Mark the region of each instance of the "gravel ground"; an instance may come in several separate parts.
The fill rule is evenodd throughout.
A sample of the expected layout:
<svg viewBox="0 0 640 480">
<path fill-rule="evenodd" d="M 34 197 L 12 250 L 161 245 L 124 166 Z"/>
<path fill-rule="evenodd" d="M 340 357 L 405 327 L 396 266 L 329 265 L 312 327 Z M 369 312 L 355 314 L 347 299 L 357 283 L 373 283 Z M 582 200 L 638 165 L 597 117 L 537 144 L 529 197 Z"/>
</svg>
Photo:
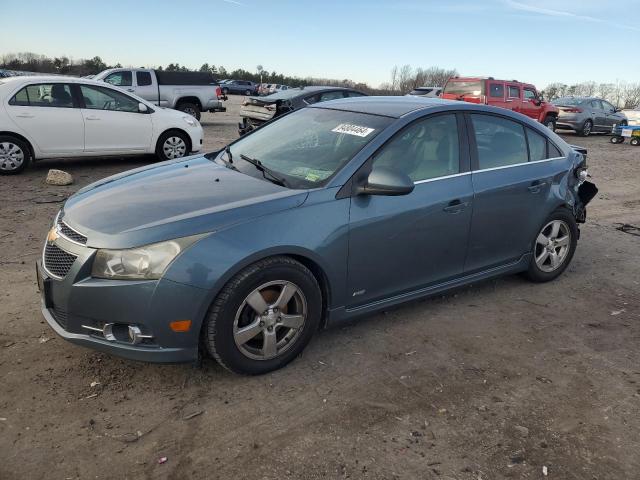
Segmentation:
<svg viewBox="0 0 640 480">
<path fill-rule="evenodd" d="M 615 229 L 617 223 L 640 225 L 640 148 L 610 145 L 607 137 L 580 138 L 567 133 L 567 141 L 588 147 L 591 172 L 601 191 L 591 206 L 574 261 L 558 281 L 536 286 L 516 276 L 487 281 L 440 297 L 416 302 L 319 333 L 301 357 L 281 371 L 253 379 L 229 374 L 209 360 L 200 368 L 189 365 L 156 366 L 125 361 L 78 347 L 57 338 L 41 318 L 33 266 L 51 221 L 64 198 L 94 180 L 153 161 L 149 158 L 45 161 L 17 177 L 0 177 L 0 479 L 177 478 L 314 479 L 318 478 L 387 479 L 544 479 L 575 479 L 625 479 L 640 478 L 640 238 Z M 205 150 L 217 149 L 235 137 L 239 97 L 231 97 L 228 113 L 204 114 Z M 77 182 L 66 188 L 43 184 L 48 168 L 61 168 L 73 174 Z"/>
</svg>

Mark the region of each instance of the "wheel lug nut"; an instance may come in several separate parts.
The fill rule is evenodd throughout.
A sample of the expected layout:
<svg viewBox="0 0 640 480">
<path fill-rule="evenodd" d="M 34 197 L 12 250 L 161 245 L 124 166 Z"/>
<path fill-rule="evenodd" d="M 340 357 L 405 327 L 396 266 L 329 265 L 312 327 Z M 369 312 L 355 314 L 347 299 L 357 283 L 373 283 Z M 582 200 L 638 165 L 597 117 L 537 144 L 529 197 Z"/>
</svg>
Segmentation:
<svg viewBox="0 0 640 480">
<path fill-rule="evenodd" d="M 264 326 L 264 322 L 262 321 L 260 321 L 259 324 L 260 327 L 263 327 Z"/>
</svg>

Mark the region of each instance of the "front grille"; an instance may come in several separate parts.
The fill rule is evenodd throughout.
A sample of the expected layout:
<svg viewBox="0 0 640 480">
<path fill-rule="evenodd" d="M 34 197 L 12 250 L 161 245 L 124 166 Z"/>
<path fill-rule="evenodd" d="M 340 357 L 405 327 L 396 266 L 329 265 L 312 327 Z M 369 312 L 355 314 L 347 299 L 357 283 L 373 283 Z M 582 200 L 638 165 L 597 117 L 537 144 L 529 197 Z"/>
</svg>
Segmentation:
<svg viewBox="0 0 640 480">
<path fill-rule="evenodd" d="M 54 308 L 49 310 L 55 320 L 62 328 L 66 330 L 67 328 L 67 312 L 66 312 L 54 307 Z"/>
<path fill-rule="evenodd" d="M 43 258 L 44 262 L 44 266 L 48 272 L 54 276 L 61 278 L 65 277 L 71 268 L 77 256 L 60 249 L 58 246 L 47 243 L 45 247 Z"/>
<path fill-rule="evenodd" d="M 62 214 L 58 218 L 57 225 L 58 231 L 65 237 L 77 243 L 84 245 L 86 245 L 87 241 L 87 237 L 77 232 L 67 225 L 62 221 Z"/>
</svg>

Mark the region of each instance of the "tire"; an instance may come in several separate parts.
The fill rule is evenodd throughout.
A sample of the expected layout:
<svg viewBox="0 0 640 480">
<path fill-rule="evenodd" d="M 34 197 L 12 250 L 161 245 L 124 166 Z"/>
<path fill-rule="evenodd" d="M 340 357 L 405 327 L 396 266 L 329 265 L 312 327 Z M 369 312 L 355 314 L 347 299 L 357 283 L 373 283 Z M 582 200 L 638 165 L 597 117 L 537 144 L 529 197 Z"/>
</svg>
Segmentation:
<svg viewBox="0 0 640 480">
<path fill-rule="evenodd" d="M 226 95 L 229 93 L 229 89 L 227 88 L 223 88 L 222 91 L 223 94 Z"/>
<path fill-rule="evenodd" d="M 18 174 L 23 171 L 32 159 L 31 151 L 28 144 L 19 138 L 9 135 L 0 135 L 0 174 L 7 175 Z"/>
<path fill-rule="evenodd" d="M 567 209 L 561 208 L 551 214 L 544 222 L 533 240 L 532 257 L 526 275 L 532 282 L 547 282 L 555 279 L 565 270 L 570 263 L 575 252 L 579 231 L 574 215 Z M 555 254 L 557 261 L 556 265 L 550 252 Z M 547 243 L 550 239 L 554 243 Z M 557 224 L 557 234 L 555 229 Z"/>
<path fill-rule="evenodd" d="M 250 96 L 252 93 L 252 91 L 250 90 L 246 90 L 245 93 L 246 96 Z"/>
<path fill-rule="evenodd" d="M 322 295 L 316 278 L 305 266 L 289 257 L 279 256 L 266 259 L 249 266 L 233 277 L 221 291 L 210 307 L 203 329 L 204 342 L 209 353 L 225 368 L 237 374 L 256 375 L 263 374 L 283 367 L 299 355 L 308 343 L 320 324 L 322 313 Z M 279 302 L 280 296 L 285 290 L 285 284 L 288 292 L 295 290 L 288 302 Z M 290 320 L 278 319 L 279 315 L 288 316 Z M 264 310 L 261 315 L 256 312 L 258 308 Z M 295 328 L 285 325 L 289 320 Z M 267 342 L 268 335 L 272 337 L 273 342 Z M 249 299 L 257 307 L 253 308 L 249 303 Z"/>
<path fill-rule="evenodd" d="M 630 144 L 634 146 L 640 146 L 640 139 L 636 137 L 635 137 L 630 140 Z"/>
<path fill-rule="evenodd" d="M 578 132 L 580 136 L 587 137 L 592 133 L 593 125 L 593 121 L 589 119 L 587 119 L 584 123 L 582 129 Z"/>
<path fill-rule="evenodd" d="M 624 137 L 617 136 L 613 136 L 609 139 L 611 143 L 616 144 L 623 143 L 624 141 Z"/>
<path fill-rule="evenodd" d="M 553 116 L 549 115 L 547 115 L 544 120 L 543 124 L 552 131 L 555 132 L 556 126 L 556 120 Z"/>
<path fill-rule="evenodd" d="M 181 111 L 192 116 L 198 120 L 200 120 L 201 116 L 201 111 L 198 105 L 193 103 L 186 102 L 178 105 L 177 110 Z"/>
<path fill-rule="evenodd" d="M 191 149 L 190 138 L 186 133 L 175 130 L 171 130 L 162 134 L 159 138 L 156 147 L 156 156 L 162 161 L 175 159 L 184 157 L 190 155 Z"/>
</svg>

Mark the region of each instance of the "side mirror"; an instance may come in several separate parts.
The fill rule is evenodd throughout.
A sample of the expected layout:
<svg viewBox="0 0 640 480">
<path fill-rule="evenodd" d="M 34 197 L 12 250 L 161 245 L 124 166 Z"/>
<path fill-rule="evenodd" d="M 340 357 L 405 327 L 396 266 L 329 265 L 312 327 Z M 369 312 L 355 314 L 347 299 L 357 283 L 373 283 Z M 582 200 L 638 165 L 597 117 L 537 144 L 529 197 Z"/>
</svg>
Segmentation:
<svg viewBox="0 0 640 480">
<path fill-rule="evenodd" d="M 367 179 L 364 185 L 357 187 L 356 193 L 359 195 L 376 195 L 395 196 L 406 195 L 410 193 L 414 190 L 415 186 L 413 182 L 406 174 L 384 167 L 374 167 Z"/>
<path fill-rule="evenodd" d="M 148 107 L 143 103 L 139 103 L 138 107 L 139 113 L 147 113 L 148 111 Z"/>
</svg>

